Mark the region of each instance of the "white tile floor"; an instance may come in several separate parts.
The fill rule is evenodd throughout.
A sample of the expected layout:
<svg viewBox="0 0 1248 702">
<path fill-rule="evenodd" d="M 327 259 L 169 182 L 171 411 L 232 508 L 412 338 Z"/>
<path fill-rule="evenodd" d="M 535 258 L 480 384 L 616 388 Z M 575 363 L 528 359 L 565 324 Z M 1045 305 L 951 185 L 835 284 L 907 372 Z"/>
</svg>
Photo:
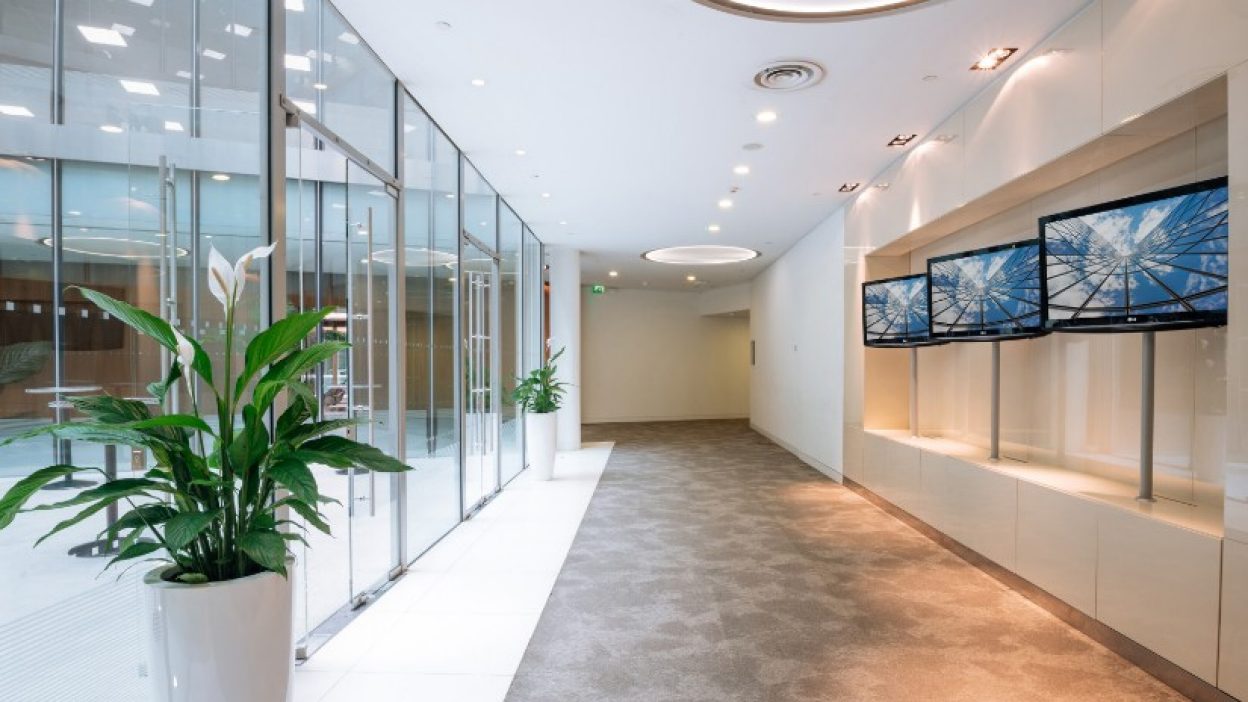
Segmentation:
<svg viewBox="0 0 1248 702">
<path fill-rule="evenodd" d="M 554 481 L 538 482 L 526 471 L 477 516 L 457 528 L 417 562 L 407 575 L 296 671 L 295 702 L 394 701 L 447 702 L 498 702 L 504 699 L 608 459 L 612 444 L 598 443 L 558 456 Z"/>
</svg>

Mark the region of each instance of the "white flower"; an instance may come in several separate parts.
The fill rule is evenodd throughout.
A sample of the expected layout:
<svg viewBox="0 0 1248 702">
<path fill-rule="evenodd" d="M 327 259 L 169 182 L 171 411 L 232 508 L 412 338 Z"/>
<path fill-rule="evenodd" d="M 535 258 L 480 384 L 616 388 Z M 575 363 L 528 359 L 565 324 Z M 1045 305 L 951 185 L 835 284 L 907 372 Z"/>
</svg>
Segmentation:
<svg viewBox="0 0 1248 702">
<path fill-rule="evenodd" d="M 195 349 L 187 337 L 185 337 L 178 329 L 172 329 L 177 345 L 177 360 L 184 369 L 188 369 L 192 366 L 195 356 Z"/>
<path fill-rule="evenodd" d="M 227 310 L 240 300 L 245 284 L 247 268 L 255 259 L 269 257 L 276 244 L 253 249 L 239 258 L 233 266 L 213 247 L 210 251 L 208 277 L 209 291 Z"/>
</svg>

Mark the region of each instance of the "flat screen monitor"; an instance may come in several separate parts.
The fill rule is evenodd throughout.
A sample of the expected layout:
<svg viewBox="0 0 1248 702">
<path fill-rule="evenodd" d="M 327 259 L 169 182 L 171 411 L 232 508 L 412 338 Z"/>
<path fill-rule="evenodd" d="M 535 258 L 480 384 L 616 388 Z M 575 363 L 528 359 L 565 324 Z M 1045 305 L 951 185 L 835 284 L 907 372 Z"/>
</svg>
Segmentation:
<svg viewBox="0 0 1248 702">
<path fill-rule="evenodd" d="M 928 290 L 928 278 L 925 273 L 867 282 L 863 284 L 863 317 L 865 345 L 873 347 L 912 347 L 942 343 L 931 338 Z"/>
<path fill-rule="evenodd" d="M 1044 333 L 1044 298 L 1042 291 L 1039 240 L 1029 240 L 932 258 L 928 260 L 932 336 L 939 339 L 968 341 L 1012 339 L 1034 337 Z"/>
<path fill-rule="evenodd" d="M 1140 331 L 1225 325 L 1227 320 L 1228 282 L 1228 182 L 1224 177 L 1045 217 L 1040 222 L 1047 291 L 1047 328 L 1059 331 Z"/>
</svg>

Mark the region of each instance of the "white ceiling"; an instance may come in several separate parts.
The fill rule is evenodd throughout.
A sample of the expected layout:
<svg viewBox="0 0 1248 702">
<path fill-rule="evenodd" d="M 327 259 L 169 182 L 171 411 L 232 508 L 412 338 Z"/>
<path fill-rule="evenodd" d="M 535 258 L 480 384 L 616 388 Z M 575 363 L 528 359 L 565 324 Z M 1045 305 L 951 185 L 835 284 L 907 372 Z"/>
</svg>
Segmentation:
<svg viewBox="0 0 1248 702">
<path fill-rule="evenodd" d="M 836 191 L 843 182 L 868 181 L 900 154 L 884 144 L 898 133 L 925 135 L 994 76 L 967 70 L 989 48 L 1009 46 L 1024 53 L 1086 5 L 1087 0 L 934 0 L 911 11 L 838 23 L 770 22 L 727 14 L 689 0 L 337 0 L 335 4 L 544 242 L 584 250 L 584 280 L 624 287 L 687 289 L 686 274 L 697 274 L 700 286 L 719 286 L 749 280 L 847 199 Z M 641 261 L 640 253 L 657 247 L 705 242 L 757 248 L 764 256 L 749 263 L 693 270 Z M 751 77 L 768 62 L 792 58 L 816 60 L 829 71 L 822 84 L 799 93 L 775 93 L 754 88 Z M 778 111 L 777 122 L 759 125 L 753 116 L 764 108 Z M 729 212 L 716 207 L 734 185 L 741 187 Z M 749 164 L 751 175 L 734 176 L 736 164 Z M 761 142 L 765 149 L 747 153 L 743 144 Z M 723 227 L 717 235 L 706 231 L 712 222 Z"/>
</svg>

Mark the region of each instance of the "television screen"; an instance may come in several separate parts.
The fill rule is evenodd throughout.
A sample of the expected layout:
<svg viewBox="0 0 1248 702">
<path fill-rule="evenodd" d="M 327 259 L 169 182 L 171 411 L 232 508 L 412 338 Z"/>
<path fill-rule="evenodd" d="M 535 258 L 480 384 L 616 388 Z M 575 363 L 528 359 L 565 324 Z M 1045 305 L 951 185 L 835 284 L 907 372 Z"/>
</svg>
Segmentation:
<svg viewBox="0 0 1248 702">
<path fill-rule="evenodd" d="M 1044 297 L 1042 293 L 1039 240 L 1030 240 L 928 259 L 932 337 L 967 340 L 994 340 L 1035 336 L 1044 333 L 1043 320 Z"/>
<path fill-rule="evenodd" d="M 1220 178 L 1046 217 L 1040 220 L 1047 289 L 1047 327 L 1056 330 L 1083 331 L 1130 331 L 1224 325 L 1227 319 L 1228 277 L 1228 179 Z"/>
<path fill-rule="evenodd" d="M 863 308 L 864 342 L 867 346 L 884 347 L 905 347 L 935 344 L 931 337 L 929 319 L 928 278 L 926 273 L 863 283 Z"/>
</svg>

